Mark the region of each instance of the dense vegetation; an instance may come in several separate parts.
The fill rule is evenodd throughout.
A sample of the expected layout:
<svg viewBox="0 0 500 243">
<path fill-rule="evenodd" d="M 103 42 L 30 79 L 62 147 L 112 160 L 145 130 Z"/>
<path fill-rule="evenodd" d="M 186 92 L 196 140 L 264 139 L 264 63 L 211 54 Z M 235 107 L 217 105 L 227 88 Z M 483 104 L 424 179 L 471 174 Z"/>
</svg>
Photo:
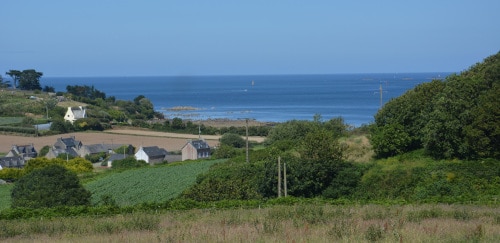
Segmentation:
<svg viewBox="0 0 500 243">
<path fill-rule="evenodd" d="M 29 160 L 25 167 L 21 169 L 15 168 L 3 168 L 0 172 L 0 179 L 11 181 L 15 181 L 29 173 L 37 169 L 40 169 L 52 165 L 58 165 L 62 166 L 71 171 L 75 173 L 80 174 L 88 173 L 93 171 L 93 166 L 91 162 L 83 158 L 78 157 L 66 160 L 66 158 L 59 158 L 49 159 L 45 157 L 38 157 Z M 65 153 L 63 157 L 66 157 Z"/>
<path fill-rule="evenodd" d="M 90 205 L 90 201 L 91 193 L 84 188 L 80 183 L 76 174 L 62 166 L 54 164 L 33 171 L 22 177 L 16 182 L 12 191 L 12 207 L 15 208 L 19 207 L 24 208 L 45 208 L 63 206 L 69 206 Z"/>
<path fill-rule="evenodd" d="M 461 159 L 500 158 L 500 52 L 499 52 L 458 75 L 451 75 L 444 81 L 435 80 L 428 83 L 424 83 L 409 91 L 403 95 L 390 101 L 376 114 L 372 134 L 372 143 L 378 158 L 385 158 L 423 148 L 426 153 L 437 159 L 450 159 L 457 158 Z"/>
</svg>

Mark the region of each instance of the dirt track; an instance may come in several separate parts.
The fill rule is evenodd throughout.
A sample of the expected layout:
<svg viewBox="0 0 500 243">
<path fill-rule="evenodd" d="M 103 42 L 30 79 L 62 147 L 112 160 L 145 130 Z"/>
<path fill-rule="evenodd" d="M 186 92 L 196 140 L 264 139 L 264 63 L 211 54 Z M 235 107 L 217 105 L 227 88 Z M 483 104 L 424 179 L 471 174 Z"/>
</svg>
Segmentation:
<svg viewBox="0 0 500 243">
<path fill-rule="evenodd" d="M 131 144 L 138 149 L 141 146 L 157 146 L 161 148 L 165 148 L 168 151 L 176 151 L 181 149 L 189 139 L 198 139 L 198 135 L 181 134 L 160 132 L 137 130 L 107 130 L 103 132 L 96 132 L 74 133 L 40 137 L 30 137 L 6 135 L 0 135 L 0 152 L 5 153 L 9 151 L 13 145 L 20 145 L 33 144 L 38 151 L 45 145 L 51 146 L 56 142 L 57 138 L 75 136 L 75 140 L 80 140 L 84 145 L 89 144 L 97 144 L 101 143 L 108 144 Z M 201 137 L 205 139 L 210 146 L 214 146 L 218 144 L 219 136 L 206 135 Z M 262 142 L 265 138 L 261 137 L 249 137 L 249 140 L 258 142 Z"/>
</svg>

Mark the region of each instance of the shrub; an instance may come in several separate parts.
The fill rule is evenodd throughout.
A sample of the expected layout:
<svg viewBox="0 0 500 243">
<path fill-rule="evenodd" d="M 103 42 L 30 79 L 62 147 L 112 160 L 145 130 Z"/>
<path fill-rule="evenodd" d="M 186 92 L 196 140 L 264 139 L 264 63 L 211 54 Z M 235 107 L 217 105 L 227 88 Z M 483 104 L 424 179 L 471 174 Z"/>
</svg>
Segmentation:
<svg viewBox="0 0 500 243">
<path fill-rule="evenodd" d="M 226 145 L 237 148 L 241 148 L 245 147 L 246 143 L 245 141 L 240 135 L 232 133 L 225 133 L 225 134 L 221 136 L 220 141 L 221 145 Z"/>
<path fill-rule="evenodd" d="M 117 160 L 113 161 L 112 166 L 112 168 L 117 169 L 125 169 L 136 168 L 145 166 L 149 165 L 143 160 L 138 160 L 134 157 L 131 156 L 121 160 Z"/>
<path fill-rule="evenodd" d="M 52 165 L 39 169 L 35 170 L 19 179 L 19 181 L 15 184 L 11 194 L 12 198 L 12 207 L 40 208 L 44 208 L 62 206 L 67 206 L 90 205 L 91 193 L 84 188 L 80 183 L 76 174 L 59 165 Z"/>
</svg>

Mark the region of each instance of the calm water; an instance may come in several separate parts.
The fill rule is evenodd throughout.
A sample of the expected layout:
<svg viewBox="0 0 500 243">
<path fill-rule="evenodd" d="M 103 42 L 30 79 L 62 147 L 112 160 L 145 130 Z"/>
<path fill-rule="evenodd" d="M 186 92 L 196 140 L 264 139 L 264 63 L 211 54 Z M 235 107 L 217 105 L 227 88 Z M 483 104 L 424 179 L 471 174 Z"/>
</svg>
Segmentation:
<svg viewBox="0 0 500 243">
<path fill-rule="evenodd" d="M 46 85 L 55 87 L 56 91 L 66 91 L 66 85 L 84 85 L 93 86 L 107 95 L 123 100 L 132 100 L 139 95 L 143 95 L 152 101 L 156 110 L 164 113 L 166 118 L 180 117 L 184 119 L 208 119 L 227 118 L 231 119 L 248 118 L 264 121 L 271 121 L 280 122 L 294 119 L 301 120 L 312 120 L 315 114 L 321 114 L 324 120 L 340 116 L 349 124 L 356 126 L 373 122 L 373 118 L 380 106 L 381 101 L 380 90 L 382 85 L 382 103 L 400 95 L 419 84 L 437 78 L 442 79 L 450 73 L 442 73 L 363 74 L 301 75 L 224 76 L 136 77 L 59 77 L 55 78 L 43 77 L 41 81 L 42 87 Z M 197 110 L 183 111 L 170 111 L 170 107 L 189 106 Z"/>
</svg>

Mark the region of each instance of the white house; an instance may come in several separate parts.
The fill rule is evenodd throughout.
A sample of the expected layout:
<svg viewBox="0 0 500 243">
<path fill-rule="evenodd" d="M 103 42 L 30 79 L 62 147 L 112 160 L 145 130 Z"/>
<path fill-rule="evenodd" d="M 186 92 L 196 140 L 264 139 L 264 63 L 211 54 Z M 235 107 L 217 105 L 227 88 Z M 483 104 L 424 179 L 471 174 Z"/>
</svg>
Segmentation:
<svg viewBox="0 0 500 243">
<path fill-rule="evenodd" d="M 85 118 L 87 117 L 85 108 L 81 106 L 77 107 L 68 107 L 68 109 L 63 119 L 72 123 L 76 120 L 78 119 Z"/>
<path fill-rule="evenodd" d="M 140 149 L 135 154 L 135 158 L 138 160 L 143 160 L 150 164 L 160 163 L 166 160 L 166 157 L 168 153 L 165 149 L 157 147 L 158 146 L 151 146 L 149 147 L 140 147 Z"/>
</svg>

